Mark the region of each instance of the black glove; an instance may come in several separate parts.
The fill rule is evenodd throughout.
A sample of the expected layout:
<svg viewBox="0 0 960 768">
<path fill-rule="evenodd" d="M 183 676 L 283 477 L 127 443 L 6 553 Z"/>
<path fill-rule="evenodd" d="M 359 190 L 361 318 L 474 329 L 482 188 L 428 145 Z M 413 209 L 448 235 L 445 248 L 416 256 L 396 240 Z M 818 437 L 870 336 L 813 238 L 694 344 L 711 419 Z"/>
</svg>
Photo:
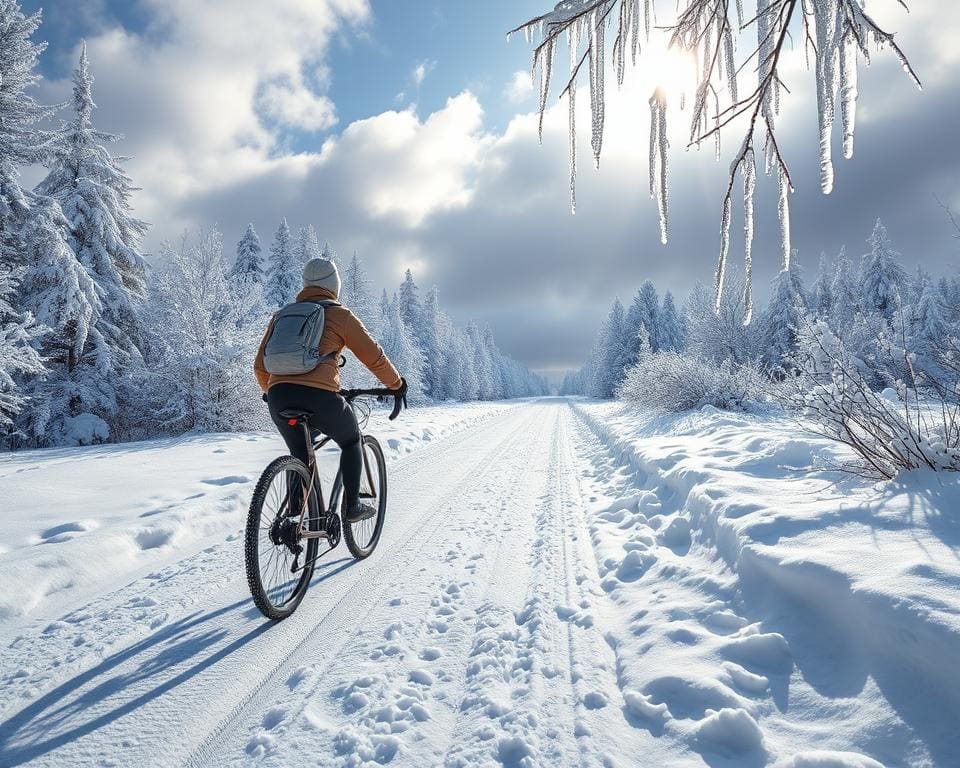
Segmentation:
<svg viewBox="0 0 960 768">
<path fill-rule="evenodd" d="M 261 397 L 262 401 L 266 403 L 268 402 L 267 394 L 268 393 L 264 392 Z"/>
<path fill-rule="evenodd" d="M 407 382 L 405 378 L 401 376 L 401 386 L 397 391 L 401 396 L 405 396 L 407 394 L 408 386 Z"/>
</svg>

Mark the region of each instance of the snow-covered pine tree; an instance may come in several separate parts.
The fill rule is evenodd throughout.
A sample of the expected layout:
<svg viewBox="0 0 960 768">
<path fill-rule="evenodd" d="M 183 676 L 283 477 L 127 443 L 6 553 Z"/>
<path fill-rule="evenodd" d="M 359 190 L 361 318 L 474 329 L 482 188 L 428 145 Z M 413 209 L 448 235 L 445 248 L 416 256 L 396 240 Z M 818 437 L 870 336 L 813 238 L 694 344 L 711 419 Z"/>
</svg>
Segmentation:
<svg viewBox="0 0 960 768">
<path fill-rule="evenodd" d="M 463 400 L 463 359 L 458 357 L 459 351 L 456 347 L 457 343 L 456 334 L 457 330 L 449 318 L 441 311 L 439 315 L 439 332 L 440 344 L 443 351 L 441 369 L 437 374 L 433 385 L 437 388 L 431 395 L 437 402 L 452 399 Z"/>
<path fill-rule="evenodd" d="M 943 309 L 944 318 L 953 329 L 960 330 L 960 320 L 960 279 L 957 275 L 943 276 L 938 280 L 938 284 L 937 288 L 940 296 L 940 303 Z"/>
<path fill-rule="evenodd" d="M 559 390 L 560 396 L 573 395 L 582 395 L 585 393 L 584 368 L 574 371 L 568 371 L 565 375 Z"/>
<path fill-rule="evenodd" d="M 42 331 L 35 323 L 31 315 L 20 312 L 10 303 L 17 290 L 17 279 L 22 270 L 14 270 L 0 263 L 0 445 L 9 445 L 14 435 L 9 434 L 16 417 L 27 400 L 24 390 L 24 377 L 41 377 L 45 371 L 42 360 L 34 347 Z"/>
<path fill-rule="evenodd" d="M 761 329 L 763 336 L 763 362 L 773 371 L 789 369 L 791 365 L 790 361 L 797 349 L 797 334 L 802 325 L 805 311 L 804 289 L 801 271 L 796 261 L 792 259 L 790 269 L 782 270 L 774 277 L 769 303 L 763 315 Z"/>
<path fill-rule="evenodd" d="M 900 293 L 907 281 L 907 275 L 899 260 L 900 254 L 894 250 L 885 227 L 879 218 L 867 242 L 871 251 L 863 256 L 860 277 L 863 312 L 877 312 L 888 321 L 892 318 L 901 301 Z"/>
<path fill-rule="evenodd" d="M 841 248 L 836 260 L 830 285 L 831 305 L 831 313 L 829 319 L 829 325 L 833 332 L 843 340 L 853 324 L 860 307 L 860 296 L 855 283 L 855 275 L 853 267 L 850 261 L 846 256 L 845 248 Z"/>
<path fill-rule="evenodd" d="M 414 280 L 411 270 L 407 268 L 404 279 L 399 289 L 399 303 L 401 316 L 416 340 L 422 344 L 421 338 L 422 334 L 421 323 L 422 307 L 419 297 L 419 290 Z"/>
<path fill-rule="evenodd" d="M 833 307 L 832 296 L 832 286 L 834 275 L 825 253 L 821 252 L 820 258 L 816 275 L 810 290 L 810 298 L 808 304 L 810 312 L 818 319 L 827 320 L 831 317 Z"/>
<path fill-rule="evenodd" d="M 446 379 L 448 390 L 451 396 L 463 401 L 471 401 L 479 399 L 479 379 L 470 338 L 465 330 L 460 328 L 453 328 L 450 337 L 450 349 L 447 359 L 447 374 Z"/>
<path fill-rule="evenodd" d="M 39 80 L 34 69 L 43 46 L 30 40 L 40 21 L 39 12 L 26 18 L 14 0 L 0 0 L 0 263 L 25 269 L 13 304 L 22 312 L 28 312 L 48 331 L 37 340 L 49 376 L 33 376 L 23 391 L 31 397 L 31 407 L 20 413 L 16 424 L 27 444 L 38 445 L 87 443 L 108 438 L 108 426 L 98 414 L 113 411 L 113 386 L 104 382 L 109 354 L 105 340 L 95 326 L 103 308 L 95 284 L 65 240 L 69 225 L 57 201 L 20 188 L 17 166 L 44 163 L 49 157 L 56 136 L 36 130 L 35 123 L 52 116 L 53 110 L 39 105 L 27 91 Z"/>
<path fill-rule="evenodd" d="M 40 11 L 26 17 L 15 0 L 0 0 L 0 92 L 3 96 L 0 100 L 0 257 L 3 263 L 9 265 L 23 262 L 22 228 L 30 213 L 31 194 L 20 187 L 18 167 L 41 164 L 48 156 L 51 135 L 36 128 L 37 124 L 54 116 L 54 108 L 39 105 L 29 92 L 40 79 L 35 70 L 45 43 L 35 43 L 31 39 L 41 21 Z"/>
<path fill-rule="evenodd" d="M 356 251 L 342 274 L 341 297 L 341 302 L 351 310 L 372 333 L 376 333 L 381 312 L 377 305 L 371 286 L 371 282 Z"/>
<path fill-rule="evenodd" d="M 627 338 L 632 342 L 632 338 L 624 333 L 625 321 L 623 304 L 616 297 L 609 312 L 601 327 L 596 346 L 596 362 L 593 368 L 593 378 L 590 394 L 597 397 L 606 398 L 613 397 L 615 391 L 623 379 L 625 368 L 637 360 L 633 355 L 639 355 L 640 351 L 641 338 L 646 338 L 647 330 L 642 323 L 636 330 L 636 350 L 628 349 L 626 345 Z"/>
<path fill-rule="evenodd" d="M 659 325 L 659 300 L 656 289 L 651 280 L 646 280 L 636 294 L 622 324 L 623 330 L 623 338 L 622 343 L 626 353 L 626 364 L 631 365 L 636 362 L 640 347 L 639 332 L 641 327 L 646 328 L 654 351 L 659 349 L 660 334 Z"/>
<path fill-rule="evenodd" d="M 918 282 L 919 297 L 909 313 L 912 322 L 909 330 L 909 350 L 917 356 L 917 363 L 923 370 L 935 374 L 937 367 L 937 359 L 948 347 L 949 327 L 944 315 L 941 294 L 928 273 L 921 272 Z"/>
<path fill-rule="evenodd" d="M 443 334 L 444 319 L 439 304 L 439 291 L 435 285 L 427 293 L 422 310 L 421 319 L 423 339 L 424 343 L 423 352 L 425 365 L 424 370 L 424 388 L 427 395 L 435 400 L 443 399 L 443 379 L 446 368 L 444 359 Z"/>
<path fill-rule="evenodd" d="M 40 23 L 41 13 L 25 16 L 16 0 L 0 0 L 0 263 L 12 273 L 23 277 L 11 303 L 18 313 L 30 312 L 38 322 L 51 330 L 40 339 L 32 335 L 33 343 L 43 343 L 42 349 L 51 368 L 58 369 L 55 382 L 33 374 L 18 396 L 29 394 L 34 401 L 17 422 L 31 444 L 49 444 L 57 439 L 65 420 L 73 417 L 84 404 L 86 392 L 73 391 L 66 399 L 50 400 L 65 380 L 61 370 L 68 366 L 70 374 L 77 366 L 85 349 L 91 322 L 100 309 L 94 285 L 63 238 L 68 225 L 57 203 L 20 187 L 18 167 L 42 164 L 48 157 L 53 135 L 37 129 L 37 124 L 52 117 L 55 109 L 39 105 L 29 92 L 40 78 L 35 69 L 45 44 L 33 42 L 32 37 Z M 48 429 L 55 413 L 59 420 L 56 431 Z"/>
<path fill-rule="evenodd" d="M 683 320 L 676 308 L 672 293 L 667 291 L 664 296 L 663 303 L 660 314 L 658 327 L 659 335 L 659 349 L 665 351 L 681 351 L 685 348 L 686 340 L 686 331 Z"/>
<path fill-rule="evenodd" d="M 466 334 L 469 341 L 469 346 L 473 359 L 474 369 L 477 379 L 477 400 L 493 400 L 494 392 L 493 369 L 492 361 L 483 340 L 483 333 L 475 321 L 470 321 L 466 328 Z"/>
<path fill-rule="evenodd" d="M 139 251 L 148 224 L 131 215 L 130 196 L 134 189 L 130 179 L 103 145 L 122 137 L 96 130 L 91 122 L 95 106 L 92 93 L 93 80 L 84 44 L 73 78 L 73 96 L 74 120 L 64 125 L 55 143 L 48 173 L 35 191 L 58 202 L 68 222 L 67 242 L 95 284 L 101 307 L 93 322 L 103 342 L 98 368 L 105 374 L 102 386 L 117 388 L 116 394 L 107 398 L 113 403 L 107 412 L 99 413 L 115 432 L 119 429 L 125 395 L 134 395 L 124 385 L 132 371 L 142 365 L 143 328 L 139 317 L 145 290 L 145 262 Z"/>
<path fill-rule="evenodd" d="M 109 427 L 101 414 L 115 413 L 116 405 L 116 383 L 110 380 L 112 355 L 106 340 L 96 326 L 103 307 L 95 284 L 65 240 L 68 223 L 56 201 L 39 195 L 31 195 L 30 216 L 22 224 L 22 256 L 28 265 L 20 287 L 19 306 L 31 312 L 39 323 L 50 331 L 42 336 L 40 350 L 49 374 L 34 380 L 29 390 L 32 406 L 21 413 L 18 425 L 29 443 L 36 445 L 79 445 L 106 441 L 110 436 Z"/>
<path fill-rule="evenodd" d="M 745 298 L 744 283 L 739 274 L 731 273 L 728 277 L 728 290 L 723 292 L 719 312 L 715 311 L 714 297 L 702 284 L 698 283 L 687 300 L 684 313 L 687 332 L 687 350 L 695 357 L 720 365 L 729 359 L 736 367 L 755 362 L 760 355 L 758 323 L 746 323 L 749 316 L 749 306 Z"/>
<path fill-rule="evenodd" d="M 272 244 L 270 260 L 266 273 L 265 299 L 270 307 L 281 307 L 293 301 L 302 286 L 302 272 L 303 264 L 298 261 L 291 239 L 291 233 L 285 217 L 279 226 Z"/>
<path fill-rule="evenodd" d="M 262 285 L 264 280 L 264 273 L 262 261 L 262 248 L 260 240 L 252 223 L 248 223 L 243 236 L 237 245 L 236 258 L 230 272 L 231 279 L 238 279 L 249 280 Z"/>
<path fill-rule="evenodd" d="M 423 396 L 423 359 L 422 354 L 400 313 L 400 305 L 396 295 L 388 302 L 385 291 L 381 305 L 383 313 L 380 319 L 380 342 L 387 356 L 406 380 L 409 389 L 408 397 L 412 400 L 421 400 Z"/>
<path fill-rule="evenodd" d="M 302 266 L 311 259 L 321 257 L 322 253 L 320 248 L 316 231 L 312 224 L 298 229 L 295 246 L 295 260 Z"/>
<path fill-rule="evenodd" d="M 322 248 L 320 253 L 321 257 L 331 261 L 336 261 L 338 257 L 338 252 L 334 249 L 332 247 L 329 242 L 325 241 Z M 312 230 L 312 226 L 309 228 Z"/>
<path fill-rule="evenodd" d="M 491 392 L 490 399 L 501 399 L 506 396 L 505 367 L 505 360 L 494 339 L 492 330 L 489 325 L 484 325 L 482 338 L 486 357 L 489 361 L 491 380 Z"/>
<path fill-rule="evenodd" d="M 154 418 L 167 432 L 200 431 L 232 431 L 256 427 L 262 419 L 263 409 L 250 365 L 268 318 L 248 316 L 231 293 L 220 233 L 214 229 L 202 234 L 197 245 L 189 248 L 185 241 L 178 250 L 162 245 L 160 264 L 151 282 L 149 300 L 146 305 L 150 334 L 148 362 L 153 379 Z"/>
</svg>

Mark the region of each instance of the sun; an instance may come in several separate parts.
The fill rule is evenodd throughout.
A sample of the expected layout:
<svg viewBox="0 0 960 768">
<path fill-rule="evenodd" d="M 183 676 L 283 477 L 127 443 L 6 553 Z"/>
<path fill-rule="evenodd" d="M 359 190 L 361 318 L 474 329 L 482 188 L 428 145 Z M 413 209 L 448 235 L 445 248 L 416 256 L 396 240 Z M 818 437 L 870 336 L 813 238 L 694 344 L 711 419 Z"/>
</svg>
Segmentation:
<svg viewBox="0 0 960 768">
<path fill-rule="evenodd" d="M 684 94 L 690 95 L 696 88 L 697 76 L 694 58 L 691 54 L 675 47 L 669 47 L 665 44 L 661 46 L 650 46 L 642 52 L 638 61 L 638 69 L 642 72 L 645 83 L 651 92 L 659 87 L 671 101 L 679 101 Z"/>
</svg>

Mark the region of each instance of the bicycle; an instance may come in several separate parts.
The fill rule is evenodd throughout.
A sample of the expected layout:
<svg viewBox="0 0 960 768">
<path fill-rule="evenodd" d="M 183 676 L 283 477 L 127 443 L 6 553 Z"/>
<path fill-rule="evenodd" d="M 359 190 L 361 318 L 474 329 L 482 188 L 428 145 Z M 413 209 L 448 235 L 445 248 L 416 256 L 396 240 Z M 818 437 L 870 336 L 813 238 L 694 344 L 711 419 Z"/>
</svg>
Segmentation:
<svg viewBox="0 0 960 768">
<path fill-rule="evenodd" d="M 395 405 L 388 419 L 394 420 L 406 403 L 406 396 L 388 388 L 342 390 L 340 394 L 356 412 L 360 429 L 363 461 L 360 497 L 376 508 L 377 515 L 354 523 L 343 522 L 338 511 L 344 505 L 342 476 L 338 469 L 326 507 L 315 455 L 332 439 L 310 429 L 310 412 L 294 408 L 279 413 L 292 426 L 298 424 L 303 427 L 310 466 L 290 455 L 281 456 L 270 463 L 260 477 L 251 500 L 245 532 L 245 564 L 248 583 L 254 603 L 267 618 L 278 621 L 290 616 L 300 604 L 310 583 L 316 562 L 336 548 L 343 537 L 351 554 L 359 560 L 370 556 L 376 547 L 384 524 L 387 496 L 387 477 L 383 450 L 375 437 L 364 433 L 371 409 L 366 397 L 382 401 L 393 396 Z M 322 541 L 327 547 L 318 553 Z"/>
</svg>

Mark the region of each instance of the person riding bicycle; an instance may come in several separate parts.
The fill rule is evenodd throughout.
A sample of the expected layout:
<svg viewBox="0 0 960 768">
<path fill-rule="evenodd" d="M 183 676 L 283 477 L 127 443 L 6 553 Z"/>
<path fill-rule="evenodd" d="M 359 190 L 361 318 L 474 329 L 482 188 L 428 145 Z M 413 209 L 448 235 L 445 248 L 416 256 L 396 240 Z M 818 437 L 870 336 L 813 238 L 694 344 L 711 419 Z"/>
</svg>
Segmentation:
<svg viewBox="0 0 960 768">
<path fill-rule="evenodd" d="M 389 389 L 405 394 L 406 382 L 358 318 L 346 307 L 338 303 L 326 303 L 323 331 L 319 345 L 320 363 L 308 373 L 293 375 L 273 375 L 264 366 L 265 347 L 273 328 L 274 319 L 268 325 L 254 362 L 256 378 L 268 404 L 271 416 L 292 455 L 307 464 L 308 456 L 303 430 L 278 414 L 286 409 L 300 409 L 310 412 L 309 426 L 327 435 L 341 448 L 340 468 L 342 475 L 346 507 L 344 518 L 348 522 L 357 522 L 375 516 L 375 508 L 359 499 L 362 464 L 361 437 L 354 411 L 339 394 L 340 384 L 339 364 L 341 352 L 345 346 Z M 306 263 L 303 273 L 303 288 L 296 298 L 298 302 L 338 302 L 341 283 L 336 265 L 327 259 L 315 258 Z"/>
</svg>

